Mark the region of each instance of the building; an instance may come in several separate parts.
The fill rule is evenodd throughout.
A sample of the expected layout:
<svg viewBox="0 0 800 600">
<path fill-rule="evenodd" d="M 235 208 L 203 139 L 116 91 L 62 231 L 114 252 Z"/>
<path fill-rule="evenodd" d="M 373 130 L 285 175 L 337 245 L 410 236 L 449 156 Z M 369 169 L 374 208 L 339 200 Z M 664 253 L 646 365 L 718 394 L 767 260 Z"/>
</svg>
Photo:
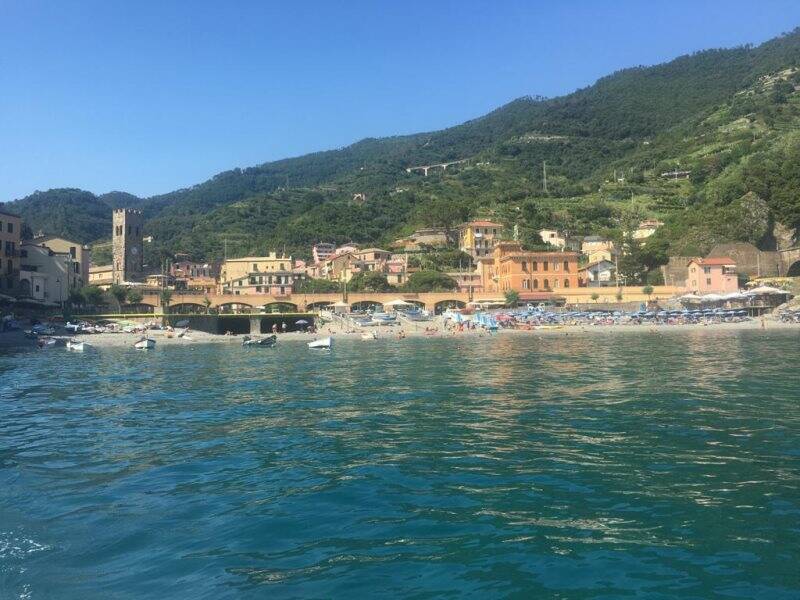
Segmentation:
<svg viewBox="0 0 800 600">
<path fill-rule="evenodd" d="M 206 294 L 214 293 L 219 275 L 220 267 L 219 263 L 215 262 L 193 262 L 187 254 L 176 254 L 175 260 L 170 266 L 168 274 L 171 278 L 176 289 L 198 291 Z"/>
<path fill-rule="evenodd" d="M 477 292 L 479 293 L 483 291 L 483 283 L 481 274 L 479 271 L 471 272 L 462 272 L 447 272 L 445 274 L 455 280 L 458 285 L 457 291 L 460 293 L 467 293 L 469 294 Z"/>
<path fill-rule="evenodd" d="M 595 262 L 591 262 L 579 269 L 579 278 L 586 287 L 607 287 L 616 285 L 615 270 L 615 264 L 607 260 L 600 260 Z"/>
<path fill-rule="evenodd" d="M 585 236 L 582 241 L 580 250 L 583 254 L 588 256 L 595 252 L 600 252 L 605 251 L 611 253 L 615 248 L 613 241 L 603 237 L 602 236 Z"/>
<path fill-rule="evenodd" d="M 68 254 L 71 260 L 72 277 L 75 282 L 77 287 L 82 287 L 89 284 L 90 254 L 90 250 L 88 246 L 79 243 L 55 236 L 37 236 L 32 239 L 31 243 L 41 246 L 45 246 L 57 254 Z"/>
<path fill-rule="evenodd" d="M 293 269 L 293 262 L 291 257 L 272 252 L 265 256 L 258 257 L 254 256 L 224 260 L 220 269 L 219 289 L 220 293 L 238 295 L 262 294 L 276 296 L 291 296 L 297 275 Z"/>
<path fill-rule="evenodd" d="M 530 292 L 549 292 L 579 287 L 578 270 L 578 252 L 534 252 L 524 251 L 518 242 L 499 242 L 495 245 L 492 261 L 479 261 L 479 271 L 482 275 L 483 290 L 490 292 L 496 291 L 502 293 L 511 290 L 521 293 Z"/>
<path fill-rule="evenodd" d="M 112 276 L 114 282 L 118 283 L 140 281 L 143 277 L 143 218 L 141 210 L 127 208 L 113 210 L 112 223 L 112 254 L 113 258 L 112 267 L 113 271 Z"/>
<path fill-rule="evenodd" d="M 336 245 L 331 243 L 317 243 L 312 246 L 312 255 L 314 263 L 320 263 L 325 261 L 331 257 L 336 251 Z"/>
<path fill-rule="evenodd" d="M 8 296 L 15 295 L 19 284 L 20 258 L 19 253 L 21 239 L 21 231 L 22 221 L 20 216 L 0 210 L 0 294 Z"/>
<path fill-rule="evenodd" d="M 632 237 L 637 240 L 644 240 L 654 234 L 659 227 L 663 226 L 663 222 L 652 219 L 642 221 L 632 233 Z"/>
<path fill-rule="evenodd" d="M 71 291 L 78 290 L 85 285 L 83 277 L 76 271 L 80 264 L 70 252 L 55 252 L 49 247 L 35 243 L 31 240 L 22 243 L 19 253 L 20 257 L 19 287 L 18 296 L 38 301 L 47 304 L 62 304 L 67 302 Z"/>
<path fill-rule="evenodd" d="M 735 261 L 728 257 L 719 257 L 717 258 L 693 258 L 688 263 L 688 276 L 685 287 L 690 291 L 701 294 L 712 293 L 728 293 L 738 291 L 738 278 Z"/>
<path fill-rule="evenodd" d="M 89 285 L 100 287 L 102 289 L 108 289 L 113 282 L 113 269 L 112 265 L 103 265 L 99 266 L 90 266 L 89 271 Z"/>
<path fill-rule="evenodd" d="M 503 225 L 487 220 L 477 220 L 462 224 L 458 229 L 459 233 L 459 246 L 461 250 L 469 254 L 474 258 L 491 255 L 495 246 L 495 242 L 500 240 L 503 230 Z"/>
</svg>

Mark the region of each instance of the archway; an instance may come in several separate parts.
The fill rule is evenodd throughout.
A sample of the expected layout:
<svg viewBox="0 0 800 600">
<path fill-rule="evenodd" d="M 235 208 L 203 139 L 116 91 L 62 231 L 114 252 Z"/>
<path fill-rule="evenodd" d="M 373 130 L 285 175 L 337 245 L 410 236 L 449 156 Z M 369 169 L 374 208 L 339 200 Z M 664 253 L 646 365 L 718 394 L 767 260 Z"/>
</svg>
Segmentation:
<svg viewBox="0 0 800 600">
<path fill-rule="evenodd" d="M 454 299 L 450 299 L 448 300 L 444 300 L 437 302 L 434 306 L 434 313 L 438 315 L 444 312 L 449 309 L 456 309 L 454 308 L 462 309 L 466 307 L 466 303 L 462 301 Z"/>
<path fill-rule="evenodd" d="M 253 307 L 249 304 L 238 302 L 229 302 L 218 305 L 218 309 L 220 314 L 237 314 L 246 312 L 250 312 Z"/>
<path fill-rule="evenodd" d="M 202 314 L 206 312 L 206 307 L 200 304 L 194 303 L 177 303 L 169 306 L 169 312 L 173 314 Z"/>
<path fill-rule="evenodd" d="M 316 301 L 318 302 L 313 302 L 306 305 L 306 310 L 311 312 L 329 307 L 333 303 L 330 301 Z"/>
<path fill-rule="evenodd" d="M 351 304 L 351 311 L 354 312 L 378 311 L 382 311 L 383 307 L 383 304 L 379 302 L 371 300 L 364 300 Z"/>
<path fill-rule="evenodd" d="M 31 297 L 31 282 L 27 279 L 20 279 L 19 285 L 20 287 L 20 296 L 27 297 Z"/>
<path fill-rule="evenodd" d="M 800 277 L 800 259 L 792 264 L 789 268 L 787 272 L 787 277 Z"/>
<path fill-rule="evenodd" d="M 122 312 L 130 314 L 151 314 L 155 312 L 155 306 L 148 303 L 140 302 L 142 303 L 128 304 L 123 306 Z"/>
<path fill-rule="evenodd" d="M 413 307 L 417 309 L 424 310 L 426 306 L 424 302 L 417 300 L 404 300 L 409 303 L 407 304 L 413 305 Z"/>
<path fill-rule="evenodd" d="M 261 306 L 261 312 L 266 313 L 280 313 L 297 312 L 298 308 L 296 304 L 288 302 L 271 302 L 273 303 L 268 303 Z"/>
</svg>

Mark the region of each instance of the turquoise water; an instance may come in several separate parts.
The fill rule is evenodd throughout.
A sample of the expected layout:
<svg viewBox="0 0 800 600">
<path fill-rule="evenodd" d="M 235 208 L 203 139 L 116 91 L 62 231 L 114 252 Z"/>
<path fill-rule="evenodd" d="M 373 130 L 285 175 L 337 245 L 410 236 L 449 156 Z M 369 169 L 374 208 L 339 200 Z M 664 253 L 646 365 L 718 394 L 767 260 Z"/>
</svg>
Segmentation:
<svg viewBox="0 0 800 600">
<path fill-rule="evenodd" d="M 120 348 L 74 355 L 62 349 L 0 356 L 0 598 L 116 599 L 452 597 L 501 598 L 799 598 L 800 587 L 800 333 L 750 331 L 461 339 L 343 342 L 330 354 L 310 351 L 302 343 L 280 342 L 276 349 L 245 350 L 235 345 L 162 347 L 148 353 Z"/>
</svg>

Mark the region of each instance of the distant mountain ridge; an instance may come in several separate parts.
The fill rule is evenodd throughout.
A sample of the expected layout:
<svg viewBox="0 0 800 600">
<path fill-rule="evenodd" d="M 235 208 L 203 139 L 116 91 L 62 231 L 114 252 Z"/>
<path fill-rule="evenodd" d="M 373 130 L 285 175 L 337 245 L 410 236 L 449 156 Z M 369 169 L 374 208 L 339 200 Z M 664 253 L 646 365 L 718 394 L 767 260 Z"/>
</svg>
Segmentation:
<svg viewBox="0 0 800 600">
<path fill-rule="evenodd" d="M 455 213 L 468 215 L 485 210 L 501 210 L 511 198 L 542 195 L 541 168 L 545 161 L 551 170 L 548 198 L 588 198 L 615 167 L 634 169 L 639 162 L 670 160 L 666 153 L 642 146 L 662 136 L 675 149 L 681 144 L 669 134 L 702 119 L 768 74 L 800 65 L 800 29 L 757 46 L 697 52 L 654 67 L 632 67 L 599 79 L 595 84 L 556 99 L 520 98 L 474 120 L 436 132 L 360 140 L 350 146 L 223 172 L 195 186 L 143 199 L 118 191 L 97 196 L 81 190 L 61 189 L 39 192 L 8 204 L 8 209 L 22 214 L 31 227 L 89 242 L 109 236 L 111 207 L 136 206 L 144 210 L 148 229 L 156 238 L 154 250 L 162 254 L 184 249 L 204 259 L 219 254 L 224 239 L 234 239 L 244 252 L 273 242 L 299 248 L 317 236 L 377 242 L 429 219 L 430 207 L 446 197 L 459 204 Z M 467 168 L 425 178 L 405 172 L 406 167 L 470 158 Z M 370 200 L 367 208 L 351 206 L 354 193 L 365 193 Z M 349 221 L 341 222 L 342 214 L 351 215 Z"/>
</svg>

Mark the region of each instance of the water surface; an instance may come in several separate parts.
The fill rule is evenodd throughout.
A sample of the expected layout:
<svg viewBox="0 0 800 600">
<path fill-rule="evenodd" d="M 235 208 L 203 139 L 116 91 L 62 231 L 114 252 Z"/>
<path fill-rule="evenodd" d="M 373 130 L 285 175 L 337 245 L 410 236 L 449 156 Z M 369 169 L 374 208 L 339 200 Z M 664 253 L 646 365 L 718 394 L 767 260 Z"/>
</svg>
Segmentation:
<svg viewBox="0 0 800 600">
<path fill-rule="evenodd" d="M 273 349 L 244 350 L 236 345 L 165 347 L 146 353 L 122 348 L 74 354 L 61 350 L 0 355 L 0 598 L 116 599 L 121 598 L 327 598 L 331 597 L 798 598 L 800 593 L 800 340 L 798 332 L 701 332 L 572 336 L 500 336 L 490 339 L 420 339 L 341 342 L 332 353 L 309 351 L 304 344 L 286 342 Z"/>
</svg>

